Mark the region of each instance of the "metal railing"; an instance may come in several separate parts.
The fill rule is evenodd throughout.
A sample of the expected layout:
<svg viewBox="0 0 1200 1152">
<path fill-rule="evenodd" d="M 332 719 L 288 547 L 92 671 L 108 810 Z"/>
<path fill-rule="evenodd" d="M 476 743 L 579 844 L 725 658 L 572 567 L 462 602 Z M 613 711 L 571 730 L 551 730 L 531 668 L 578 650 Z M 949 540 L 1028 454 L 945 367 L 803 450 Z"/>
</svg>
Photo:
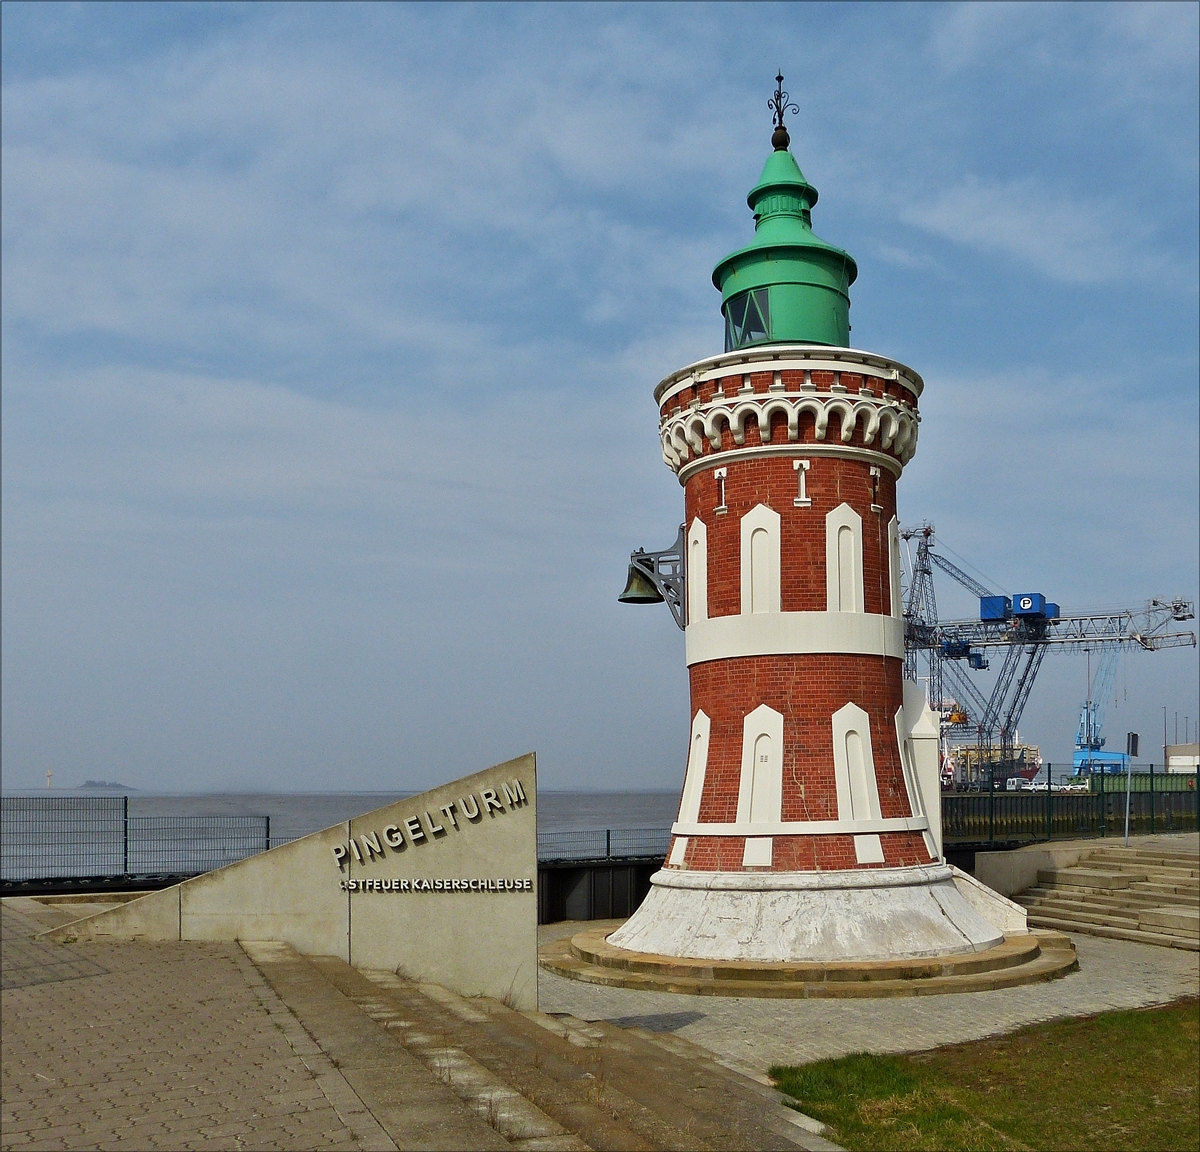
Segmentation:
<svg viewBox="0 0 1200 1152">
<path fill-rule="evenodd" d="M 1041 786 L 1027 791 L 1011 792 L 985 786 L 981 792 L 943 794 L 941 800 L 944 845 L 956 845 L 1009 844 L 1067 838 L 1104 837 L 1124 834 L 1127 795 L 1125 775 L 1097 775 L 1089 779 L 1089 791 L 1074 792 Z M 1151 784 L 1163 782 L 1161 777 L 1138 789 L 1130 778 L 1128 800 L 1130 835 L 1197 831 L 1199 779 L 1191 774 L 1173 777 L 1168 788 L 1151 790 Z"/>
<path fill-rule="evenodd" d="M 613 859 L 645 859 L 665 856 L 670 842 L 671 834 L 669 827 L 637 829 L 609 829 L 578 831 L 544 832 L 537 835 L 537 853 L 539 862 L 608 860 Z"/>
<path fill-rule="evenodd" d="M 0 798 L 0 879 L 7 881 L 53 878 L 94 878 L 136 875 L 188 875 L 213 870 L 271 847 L 270 816 L 130 816 L 128 797 L 25 796 Z"/>
<path fill-rule="evenodd" d="M 131 817 L 129 823 L 128 860 L 126 872 L 136 874 L 175 873 L 200 873 L 219 868 L 265 850 L 270 846 L 270 818 L 266 816 L 234 816 L 185 817 L 167 816 Z"/>
<path fill-rule="evenodd" d="M 0 798 L 0 879 L 6 881 L 163 875 L 192 875 L 216 869 L 288 841 L 293 837 L 272 838 L 270 816 L 130 816 L 128 797 L 25 796 Z M 1125 799 L 1124 777 L 1096 777 L 1094 793 L 1039 789 L 1013 793 L 993 789 L 972 793 L 944 793 L 941 799 L 944 842 L 948 847 L 1118 835 L 1124 832 Z M 538 863 L 643 860 L 665 857 L 671 838 L 670 827 L 543 832 L 537 835 Z M 1137 835 L 1198 830 L 1196 778 L 1190 790 L 1130 791 L 1130 832 Z"/>
</svg>

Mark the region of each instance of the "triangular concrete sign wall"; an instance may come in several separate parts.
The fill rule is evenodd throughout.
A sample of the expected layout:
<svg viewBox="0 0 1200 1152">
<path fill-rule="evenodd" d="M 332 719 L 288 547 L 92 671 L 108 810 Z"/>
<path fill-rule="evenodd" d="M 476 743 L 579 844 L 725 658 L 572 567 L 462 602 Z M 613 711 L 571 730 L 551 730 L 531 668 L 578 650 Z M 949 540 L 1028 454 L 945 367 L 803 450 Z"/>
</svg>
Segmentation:
<svg viewBox="0 0 1200 1152">
<path fill-rule="evenodd" d="M 305 955 L 334 955 L 360 968 L 387 969 L 467 995 L 491 995 L 521 1009 L 536 1008 L 537 947 L 536 762 L 532 753 L 404 800 L 44 934 L 56 940 L 284 940 Z"/>
</svg>

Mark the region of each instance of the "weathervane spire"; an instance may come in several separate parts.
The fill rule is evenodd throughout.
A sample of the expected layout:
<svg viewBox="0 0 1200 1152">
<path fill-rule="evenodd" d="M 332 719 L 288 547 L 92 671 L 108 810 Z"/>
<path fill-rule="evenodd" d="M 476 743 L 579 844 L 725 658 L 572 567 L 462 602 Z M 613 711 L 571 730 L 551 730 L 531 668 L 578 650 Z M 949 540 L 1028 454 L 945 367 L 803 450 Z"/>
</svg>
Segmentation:
<svg viewBox="0 0 1200 1152">
<path fill-rule="evenodd" d="M 784 124 L 784 116 L 786 112 L 799 113 L 798 105 L 790 102 L 790 95 L 782 89 L 783 76 L 781 71 L 776 75 L 777 87 L 775 93 L 768 101 L 768 108 L 772 110 L 775 128 L 771 140 L 773 148 L 777 151 L 787 151 L 790 144 L 790 137 Z"/>
</svg>

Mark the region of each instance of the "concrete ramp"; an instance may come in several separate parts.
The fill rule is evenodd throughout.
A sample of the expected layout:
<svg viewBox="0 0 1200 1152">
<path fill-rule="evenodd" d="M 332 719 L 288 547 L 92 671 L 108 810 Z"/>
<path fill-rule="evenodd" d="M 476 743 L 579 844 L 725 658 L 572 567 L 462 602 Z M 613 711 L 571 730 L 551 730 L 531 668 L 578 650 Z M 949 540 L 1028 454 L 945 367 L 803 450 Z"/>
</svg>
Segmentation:
<svg viewBox="0 0 1200 1152">
<path fill-rule="evenodd" d="M 441 985 L 464 995 L 488 995 L 522 1009 L 536 1007 L 537 945 L 536 762 L 532 753 L 352 819 L 247 859 L 44 933 L 57 941 L 114 940 L 282 941 L 304 955 L 334 956 L 356 967 L 388 970 Z"/>
</svg>

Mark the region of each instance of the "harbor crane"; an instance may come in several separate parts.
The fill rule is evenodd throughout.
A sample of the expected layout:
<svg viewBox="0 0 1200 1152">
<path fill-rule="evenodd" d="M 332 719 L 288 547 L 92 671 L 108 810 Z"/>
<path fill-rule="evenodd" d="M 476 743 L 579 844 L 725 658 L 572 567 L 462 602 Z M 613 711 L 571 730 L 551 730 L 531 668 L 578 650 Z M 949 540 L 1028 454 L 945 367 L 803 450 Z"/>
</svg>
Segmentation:
<svg viewBox="0 0 1200 1152">
<path fill-rule="evenodd" d="M 1073 759 L 1073 775 L 1089 775 L 1095 772 L 1124 772 L 1129 758 L 1124 752 L 1104 751 L 1105 739 L 1101 734 L 1107 706 L 1114 689 L 1121 650 L 1118 646 L 1102 648 L 1094 677 L 1091 672 L 1090 649 L 1088 675 L 1088 696 L 1082 706 Z"/>
<path fill-rule="evenodd" d="M 1105 655 L 1131 649 L 1148 651 L 1196 645 L 1196 633 L 1176 628 L 1177 624 L 1194 618 L 1194 603 L 1181 598 L 1149 601 L 1142 611 L 1118 610 L 1066 615 L 1039 592 L 1008 597 L 994 592 L 934 550 L 935 528 L 929 523 L 900 530 L 909 554 L 909 584 L 905 601 L 905 676 L 916 682 L 921 664 L 927 669 L 930 705 L 941 713 L 944 732 L 964 735 L 974 729 L 980 765 L 990 763 L 1006 777 L 1011 771 L 1017 727 L 1047 651 L 1098 651 Z M 979 599 L 979 619 L 942 620 L 938 617 L 933 575 L 936 566 Z M 988 649 L 1003 652 L 996 680 L 988 696 L 973 682 L 969 672 L 989 668 Z M 1084 720 L 1084 741 L 1096 746 L 1102 714 L 1089 699 Z"/>
</svg>

